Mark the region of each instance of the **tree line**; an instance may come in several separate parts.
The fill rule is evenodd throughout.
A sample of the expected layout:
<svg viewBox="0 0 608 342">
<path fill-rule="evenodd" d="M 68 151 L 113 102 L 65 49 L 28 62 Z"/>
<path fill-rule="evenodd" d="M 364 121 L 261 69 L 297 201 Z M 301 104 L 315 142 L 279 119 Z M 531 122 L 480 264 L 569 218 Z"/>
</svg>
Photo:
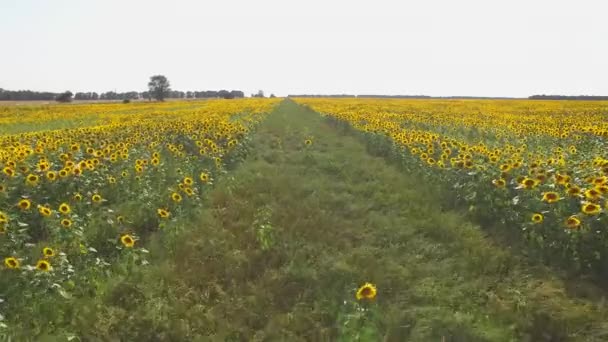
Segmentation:
<svg viewBox="0 0 608 342">
<path fill-rule="evenodd" d="M 608 100 L 608 96 L 596 96 L 582 95 L 574 96 L 554 95 L 534 95 L 529 97 L 529 99 L 538 100 L 583 100 L 600 101 L 604 101 Z"/>
<path fill-rule="evenodd" d="M 126 100 L 149 99 L 154 98 L 150 91 L 136 92 L 138 91 L 120 92 L 109 91 L 101 93 L 93 92 L 78 92 L 74 93 L 67 91 L 62 93 L 46 92 L 42 92 L 27 90 L 19 90 L 13 91 L 0 88 L 0 101 L 33 101 L 37 100 L 46 101 L 53 101 L 61 98 L 62 95 L 69 93 L 74 100 Z M 237 90 L 221 90 L 217 91 L 213 90 L 201 91 L 183 91 L 171 90 L 166 92 L 166 98 L 179 99 L 227 98 L 244 98 L 244 92 Z"/>
</svg>

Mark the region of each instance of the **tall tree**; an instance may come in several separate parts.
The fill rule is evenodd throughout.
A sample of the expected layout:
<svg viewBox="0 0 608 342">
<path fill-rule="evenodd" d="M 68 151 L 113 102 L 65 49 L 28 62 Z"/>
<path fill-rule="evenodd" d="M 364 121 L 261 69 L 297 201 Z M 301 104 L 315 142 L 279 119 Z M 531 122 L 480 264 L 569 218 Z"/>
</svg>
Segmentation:
<svg viewBox="0 0 608 342">
<path fill-rule="evenodd" d="M 150 80 L 148 84 L 149 92 L 155 99 L 159 101 L 163 101 L 169 94 L 170 90 L 170 84 L 166 77 L 162 75 L 155 75 L 150 77 Z"/>
</svg>

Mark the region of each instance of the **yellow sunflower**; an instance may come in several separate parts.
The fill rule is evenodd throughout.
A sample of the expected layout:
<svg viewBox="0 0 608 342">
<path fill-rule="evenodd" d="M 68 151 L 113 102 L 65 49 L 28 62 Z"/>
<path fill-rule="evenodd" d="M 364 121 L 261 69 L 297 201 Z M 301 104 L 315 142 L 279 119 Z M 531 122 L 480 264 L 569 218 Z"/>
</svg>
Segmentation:
<svg viewBox="0 0 608 342">
<path fill-rule="evenodd" d="M 534 213 L 531 218 L 532 222 L 538 224 L 538 223 L 542 223 L 544 219 L 543 215 L 539 213 Z"/>
<path fill-rule="evenodd" d="M 51 270 L 52 268 L 51 264 L 48 261 L 44 260 L 39 260 L 36 265 L 36 269 L 41 270 L 39 271 L 47 272 Z"/>
<path fill-rule="evenodd" d="M 130 248 L 134 246 L 135 242 L 134 238 L 130 235 L 126 234 L 122 236 L 121 236 L 120 240 L 125 247 Z"/>
<path fill-rule="evenodd" d="M 20 267 L 20 263 L 18 259 L 14 257 L 7 257 L 4 259 L 4 263 L 7 268 L 12 269 L 16 269 Z"/>
<path fill-rule="evenodd" d="M 358 289 L 356 293 L 356 297 L 358 301 L 363 299 L 368 300 L 372 300 L 376 297 L 377 291 L 376 287 L 372 284 L 370 283 L 366 283 Z"/>
<path fill-rule="evenodd" d="M 543 193 L 542 201 L 546 202 L 547 203 L 554 203 L 560 200 L 560 197 L 558 193 L 554 192 L 547 192 Z"/>
</svg>

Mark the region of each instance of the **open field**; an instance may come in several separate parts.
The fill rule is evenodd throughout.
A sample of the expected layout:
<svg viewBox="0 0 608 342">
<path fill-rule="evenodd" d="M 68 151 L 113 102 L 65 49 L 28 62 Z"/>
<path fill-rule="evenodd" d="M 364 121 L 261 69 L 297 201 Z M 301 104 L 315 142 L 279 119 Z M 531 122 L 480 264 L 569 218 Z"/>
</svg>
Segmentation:
<svg viewBox="0 0 608 342">
<path fill-rule="evenodd" d="M 608 102 L 327 99 L 242 99 L 163 103 L 85 104 L 0 108 L 0 258 L 0 337 L 14 340 L 237 341 L 604 341 L 608 339 L 607 310 L 602 280 L 608 274 L 606 222 Z"/>
</svg>

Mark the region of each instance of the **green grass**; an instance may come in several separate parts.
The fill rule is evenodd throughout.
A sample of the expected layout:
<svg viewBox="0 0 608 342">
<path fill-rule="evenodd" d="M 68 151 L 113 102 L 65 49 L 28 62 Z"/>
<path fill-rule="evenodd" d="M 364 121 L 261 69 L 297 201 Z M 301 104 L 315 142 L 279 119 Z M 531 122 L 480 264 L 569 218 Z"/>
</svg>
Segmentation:
<svg viewBox="0 0 608 342">
<path fill-rule="evenodd" d="M 59 301 L 44 330 L 34 340 L 59 340 L 67 336 L 77 336 L 83 340 L 167 341 L 206 340 L 251 341 L 555 341 L 568 340 L 599 341 L 608 339 L 607 313 L 600 294 L 593 292 L 587 297 L 572 294 L 568 286 L 549 271 L 496 244 L 462 214 L 441 208 L 442 190 L 394 167 L 383 158 L 370 155 L 363 143 L 347 131 L 335 126 L 324 118 L 287 100 L 262 124 L 254 135 L 247 159 L 221 178 L 196 215 L 181 222 L 181 231 L 155 236 L 147 243 L 151 253 L 151 265 L 99 282 L 96 293 Z M 378 296 L 374 303 L 357 303 L 354 296 L 357 287 L 366 282 L 377 284 Z M 30 336 L 25 323 L 14 335 L 20 340 Z M 313 136 L 313 145 L 305 146 L 304 139 Z"/>
</svg>

